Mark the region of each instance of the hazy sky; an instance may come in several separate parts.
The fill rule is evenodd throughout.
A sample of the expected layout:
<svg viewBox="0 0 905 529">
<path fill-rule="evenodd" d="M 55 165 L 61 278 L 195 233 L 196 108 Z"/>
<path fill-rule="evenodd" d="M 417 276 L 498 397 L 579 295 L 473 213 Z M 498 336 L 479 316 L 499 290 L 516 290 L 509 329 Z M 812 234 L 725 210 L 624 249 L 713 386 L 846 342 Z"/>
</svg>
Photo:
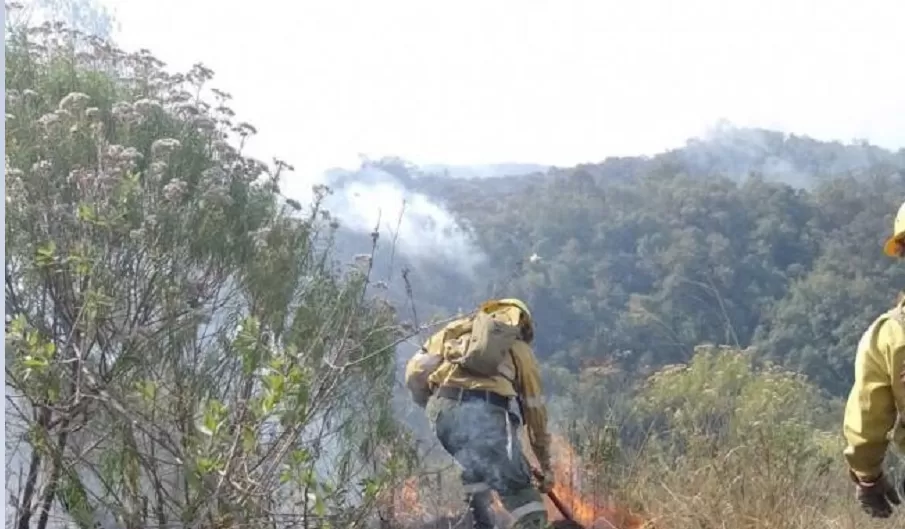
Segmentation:
<svg viewBox="0 0 905 529">
<path fill-rule="evenodd" d="M 866 138 L 887 148 L 905 146 L 905 70 L 903 64 L 905 4 L 904 0 L 566 0 L 476 1 L 374 0 L 368 2 L 288 0 L 104 0 L 116 10 L 123 31 L 116 39 L 126 48 L 146 47 L 178 69 L 200 60 L 216 71 L 215 84 L 235 95 L 234 110 L 261 130 L 255 149 L 267 160 L 274 153 L 307 170 L 354 162 L 357 153 L 396 154 L 417 162 L 476 163 L 515 161 L 568 165 L 613 155 L 651 153 L 679 145 L 724 117 L 735 124 L 764 126 L 829 139 Z"/>
</svg>

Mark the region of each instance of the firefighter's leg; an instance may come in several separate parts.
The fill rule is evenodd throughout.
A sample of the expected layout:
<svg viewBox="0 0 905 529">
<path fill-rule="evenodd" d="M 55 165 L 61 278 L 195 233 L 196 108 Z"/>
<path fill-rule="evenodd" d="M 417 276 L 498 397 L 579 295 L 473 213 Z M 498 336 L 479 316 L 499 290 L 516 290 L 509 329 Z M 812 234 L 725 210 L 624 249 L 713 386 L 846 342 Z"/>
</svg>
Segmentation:
<svg viewBox="0 0 905 529">
<path fill-rule="evenodd" d="M 546 509 L 539 491 L 532 486 L 500 494 L 502 503 L 513 518 L 512 529 L 545 529 L 549 527 Z"/>
<path fill-rule="evenodd" d="M 462 481 L 467 503 L 472 513 L 474 529 L 494 529 L 495 514 L 492 508 L 492 489 L 486 480 L 487 470 L 493 466 L 493 462 L 488 459 L 486 452 L 482 449 L 484 442 L 471 438 L 467 444 L 455 454 L 455 458 L 462 468 Z M 480 416 L 480 411 L 473 410 L 477 412 L 471 417 Z"/>
<path fill-rule="evenodd" d="M 492 494 L 490 486 L 484 480 L 484 470 L 488 462 L 481 451 L 482 442 L 475 439 L 481 437 L 481 430 L 480 426 L 482 413 L 481 407 L 469 403 L 465 404 L 441 398 L 433 399 L 428 404 L 429 412 L 436 434 L 444 449 L 452 455 L 462 470 L 461 477 L 465 494 L 465 501 L 472 515 L 474 529 L 494 529 L 495 516 L 492 507 Z"/>
<path fill-rule="evenodd" d="M 492 474 L 485 476 L 491 487 L 498 491 L 501 501 L 513 519 L 512 529 L 545 529 L 549 527 L 546 509 L 541 494 L 531 481 L 530 469 L 521 447 L 516 431 L 516 425 L 506 423 L 503 430 L 505 437 L 497 444 L 498 450 Z"/>
<path fill-rule="evenodd" d="M 495 515 L 492 508 L 492 492 L 490 488 L 486 483 L 480 482 L 469 483 L 465 480 L 463 472 L 463 486 L 466 496 L 466 502 L 472 514 L 473 524 L 474 529 L 495 529 Z"/>
</svg>

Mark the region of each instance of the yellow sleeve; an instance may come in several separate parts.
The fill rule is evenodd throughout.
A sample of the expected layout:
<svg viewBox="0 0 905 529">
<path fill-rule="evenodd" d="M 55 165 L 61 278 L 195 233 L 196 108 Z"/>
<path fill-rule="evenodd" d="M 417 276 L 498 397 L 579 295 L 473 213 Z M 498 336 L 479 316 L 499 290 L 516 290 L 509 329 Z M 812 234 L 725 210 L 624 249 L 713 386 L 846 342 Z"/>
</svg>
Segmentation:
<svg viewBox="0 0 905 529">
<path fill-rule="evenodd" d="M 517 347 L 513 347 L 513 356 L 517 371 L 516 390 L 521 400 L 524 418 L 531 447 L 540 464 L 546 467 L 550 466 L 550 438 L 547 428 L 547 413 L 544 400 L 539 365 L 530 346 L 523 342 L 517 342 Z"/>
<path fill-rule="evenodd" d="M 430 381 L 431 374 L 435 372 L 443 360 L 441 352 L 443 332 L 434 335 L 410 358 L 405 367 L 404 382 L 411 395 L 413 402 L 420 407 L 424 408 L 431 394 Z"/>
<path fill-rule="evenodd" d="M 844 435 L 848 444 L 843 453 L 851 470 L 858 478 L 868 480 L 877 476 L 881 473 L 888 443 L 887 435 L 896 423 L 897 411 L 896 401 L 905 402 L 905 386 L 900 375 L 905 367 L 905 329 L 901 323 L 893 319 L 887 319 L 877 324 L 877 329 L 870 328 L 861 339 L 855 359 L 855 380 L 846 404 L 844 419 Z"/>
</svg>

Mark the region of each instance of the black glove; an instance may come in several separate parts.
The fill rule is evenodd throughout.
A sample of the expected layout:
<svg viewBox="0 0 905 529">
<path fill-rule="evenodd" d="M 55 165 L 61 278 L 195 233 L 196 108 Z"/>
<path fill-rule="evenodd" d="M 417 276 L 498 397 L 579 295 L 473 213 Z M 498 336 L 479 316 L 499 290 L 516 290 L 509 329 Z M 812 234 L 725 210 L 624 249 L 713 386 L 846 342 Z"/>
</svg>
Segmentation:
<svg viewBox="0 0 905 529">
<path fill-rule="evenodd" d="M 555 476 L 553 471 L 549 462 L 541 466 L 542 477 L 539 484 L 539 489 L 542 493 L 546 493 L 554 489 L 555 483 Z"/>
<path fill-rule="evenodd" d="M 856 484 L 856 499 L 860 505 L 862 510 L 874 518 L 886 518 L 890 517 L 893 511 L 893 505 L 900 505 L 901 501 L 898 493 L 888 480 L 884 474 L 870 481 L 865 481 L 859 480 L 852 472 L 851 476 Z"/>
<path fill-rule="evenodd" d="M 555 475 L 548 462 L 541 468 L 532 468 L 532 473 L 538 483 L 538 488 L 541 493 L 546 493 L 552 490 L 555 485 Z"/>
</svg>

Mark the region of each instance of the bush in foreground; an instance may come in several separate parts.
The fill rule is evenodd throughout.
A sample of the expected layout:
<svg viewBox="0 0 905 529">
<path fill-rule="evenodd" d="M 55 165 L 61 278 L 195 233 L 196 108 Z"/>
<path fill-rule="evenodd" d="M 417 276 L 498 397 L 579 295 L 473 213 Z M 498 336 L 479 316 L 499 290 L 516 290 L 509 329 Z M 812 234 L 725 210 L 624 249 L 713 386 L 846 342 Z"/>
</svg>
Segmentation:
<svg viewBox="0 0 905 529">
<path fill-rule="evenodd" d="M 586 397 L 578 409 L 566 409 L 560 427 L 581 461 L 575 464 L 575 478 L 588 500 L 639 512 L 661 529 L 724 528 L 778 528 L 782 529 L 880 527 L 898 527 L 904 518 L 900 512 L 888 522 L 874 522 L 858 509 L 842 457 L 841 402 L 830 398 L 799 374 L 756 363 L 751 352 L 727 347 L 701 346 L 687 364 L 665 367 L 635 387 L 631 395 L 615 395 L 604 391 L 590 392 L 587 387 L 604 388 L 610 374 L 594 377 L 588 371 L 570 386 Z M 587 409 L 594 409 L 597 420 L 588 419 Z"/>
<path fill-rule="evenodd" d="M 200 64 L 184 74 L 168 74 L 149 52 L 125 53 L 110 43 L 52 23 L 37 27 L 9 27 L 6 42 L 6 256 L 7 358 L 8 490 L 15 499 L 15 526 L 45 528 L 57 518 L 87 529 L 97 522 L 122 527 L 165 526 L 200 527 L 247 526 L 348 527 L 370 515 L 376 498 L 405 459 L 388 407 L 393 378 L 393 346 L 399 335 L 393 308 L 367 295 L 367 269 L 336 269 L 328 249 L 336 224 L 319 204 L 327 189 L 316 189 L 314 203 L 303 205 L 279 196 L 279 177 L 292 168 L 276 159 L 272 167 L 243 155 L 243 146 L 256 129 L 234 119 L 226 93 L 209 87 L 213 73 Z"/>
</svg>

